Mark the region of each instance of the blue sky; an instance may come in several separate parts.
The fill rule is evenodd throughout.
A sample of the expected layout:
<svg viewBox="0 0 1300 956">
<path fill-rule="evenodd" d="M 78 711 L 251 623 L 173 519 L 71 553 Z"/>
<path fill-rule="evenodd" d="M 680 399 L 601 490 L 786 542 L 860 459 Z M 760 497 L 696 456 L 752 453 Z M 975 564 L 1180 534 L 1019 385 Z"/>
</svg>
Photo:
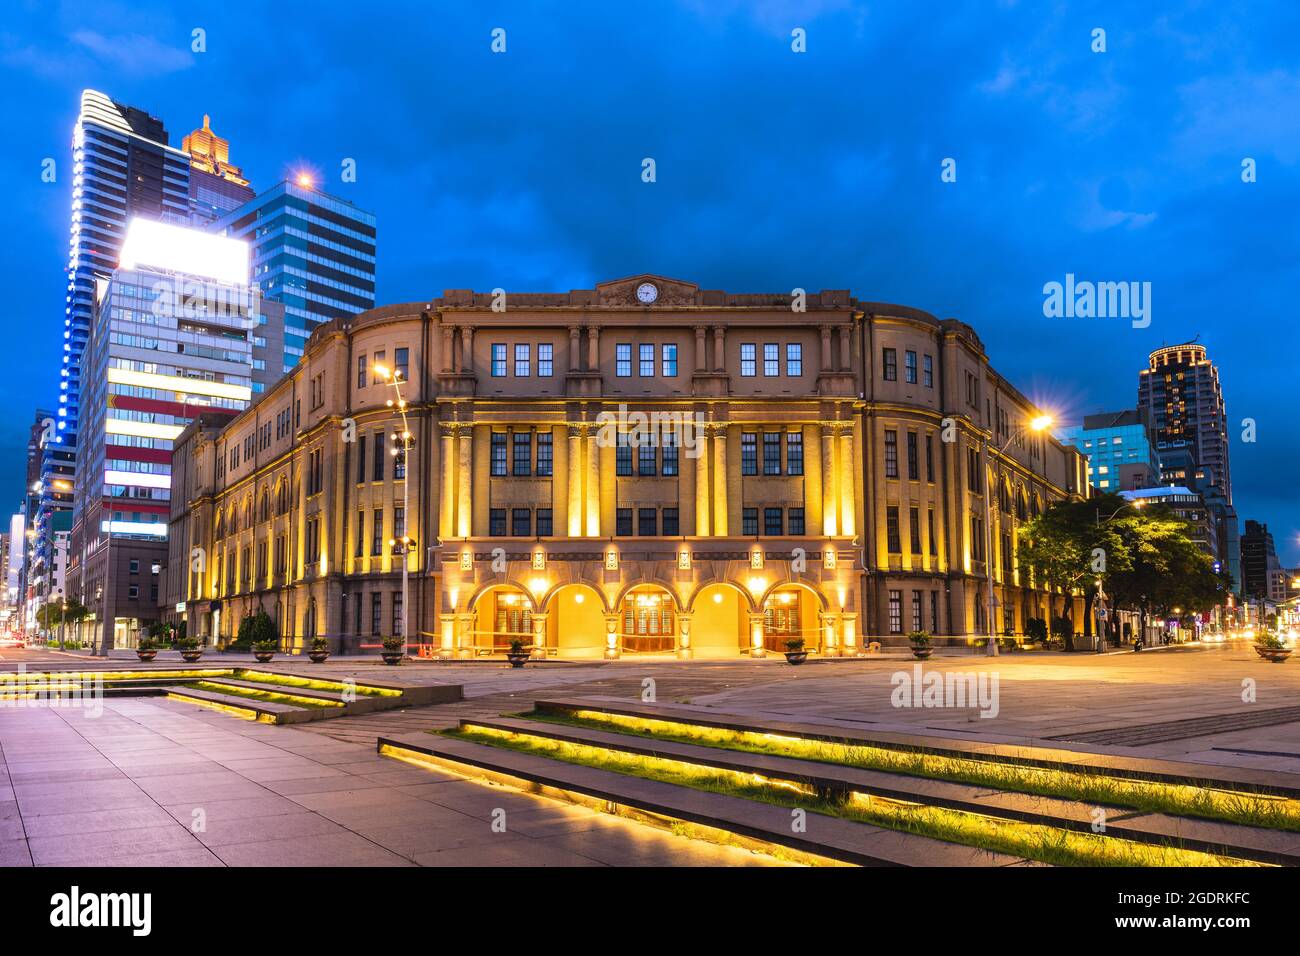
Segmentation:
<svg viewBox="0 0 1300 956">
<path fill-rule="evenodd" d="M 9 372 L 0 378 L 0 503 L 20 497 L 26 428 L 36 404 L 56 399 L 71 183 L 42 183 L 41 160 L 53 156 L 65 173 L 80 89 L 91 86 L 162 117 L 176 143 L 207 114 L 257 188 L 307 165 L 335 192 L 379 216 L 379 301 L 412 301 L 449 289 L 565 290 L 644 270 L 733 291 L 848 288 L 861 298 L 905 303 L 973 324 L 999 371 L 1068 420 L 1136 403 L 1137 374 L 1151 348 L 1200 336 L 1221 368 L 1231 427 L 1234 495 L 1241 517 L 1268 521 L 1284 561 L 1300 565 L 1300 447 L 1294 417 L 1300 340 L 1291 311 L 1300 270 L 1300 66 L 1295 57 L 1300 5 L 1288 3 L 1066 3 L 854 3 L 831 0 L 454 3 L 26 3 L 16 0 L 0 28 L 0 100 L 10 133 L 0 163 L 6 189 L 3 334 L 11 344 Z M 1045 319 L 1042 286 L 1069 273 L 1088 280 L 1152 283 L 1152 325 L 1139 330 L 1123 319 Z M 641 182 L 642 158 L 656 159 L 657 183 Z M 491 53 L 491 30 L 506 30 L 506 54 Z M 1243 158 L 1256 160 L 1257 183 L 1241 182 Z M 957 182 L 940 182 L 944 158 L 956 159 Z M 356 160 L 357 182 L 339 181 L 344 158 Z M 807 53 L 791 52 L 794 28 L 806 29 Z M 1241 442 L 1242 418 L 1257 422 L 1257 441 Z M 1106 53 L 1091 52 L 1093 28 L 1106 30 Z M 205 30 L 207 51 L 191 52 L 193 29 Z"/>
</svg>

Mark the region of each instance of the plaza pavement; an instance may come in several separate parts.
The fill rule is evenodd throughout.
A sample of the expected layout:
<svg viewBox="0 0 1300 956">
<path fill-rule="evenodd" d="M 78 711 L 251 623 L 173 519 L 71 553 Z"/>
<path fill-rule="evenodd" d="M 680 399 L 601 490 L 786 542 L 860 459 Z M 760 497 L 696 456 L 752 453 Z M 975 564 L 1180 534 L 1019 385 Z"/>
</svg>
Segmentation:
<svg viewBox="0 0 1300 956">
<path fill-rule="evenodd" d="M 381 674 L 413 683 L 460 683 L 464 701 L 283 727 L 260 725 L 163 699 L 108 699 L 102 718 L 92 721 L 73 709 L 0 708 L 0 864 L 237 865 L 611 865 L 758 864 L 774 862 L 746 851 L 700 843 L 606 815 L 394 762 L 374 754 L 375 737 L 453 726 L 460 717 L 523 711 L 539 696 L 641 698 L 650 678 L 656 700 L 712 707 L 731 712 L 939 735 L 1300 772 L 1300 661 L 1268 665 L 1243 643 L 1093 655 L 1085 653 L 939 654 L 922 671 L 997 677 L 997 717 L 981 718 L 977 707 L 902 709 L 890 703 L 896 674 L 913 675 L 914 662 L 900 654 L 861 660 L 812 661 L 795 669 L 781 660 L 548 662 L 513 671 L 501 662 L 410 662 L 391 670 L 371 658 L 342 658 L 317 667 L 294 657 L 276 659 L 275 668 L 337 678 Z M 86 666 L 84 656 L 3 651 L 0 669 Z M 506 833 L 494 833 L 490 824 L 494 809 L 506 810 Z M 206 812 L 206 831 L 191 828 L 196 808 Z M 237 663 L 236 656 L 214 655 L 204 663 Z M 1099 743 L 1119 732 L 1133 745 Z"/>
</svg>

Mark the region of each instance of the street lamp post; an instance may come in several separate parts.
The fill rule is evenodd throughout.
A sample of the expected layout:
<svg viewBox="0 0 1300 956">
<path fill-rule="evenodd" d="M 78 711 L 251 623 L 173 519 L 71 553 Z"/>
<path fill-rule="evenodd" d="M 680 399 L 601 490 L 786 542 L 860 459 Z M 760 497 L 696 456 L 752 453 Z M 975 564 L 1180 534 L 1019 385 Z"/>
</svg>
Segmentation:
<svg viewBox="0 0 1300 956">
<path fill-rule="evenodd" d="M 989 465 L 991 460 L 988 438 L 983 443 L 983 468 L 986 534 L 985 569 L 987 589 L 987 619 L 988 643 L 986 649 L 987 656 L 998 656 L 998 651 L 994 611 L 996 604 L 993 563 L 994 545 L 992 522 L 992 497 L 993 489 L 989 484 Z M 1004 454 L 1014 440 L 1028 432 L 1041 432 L 1051 426 L 1053 419 L 1047 415 L 1039 415 L 1014 429 L 999 450 L 998 455 Z"/>
<path fill-rule="evenodd" d="M 414 443 L 407 415 L 407 403 L 402 396 L 401 387 L 404 379 L 400 369 L 389 369 L 381 364 L 375 364 L 374 371 L 394 389 L 395 399 L 389 399 L 386 403 L 388 407 L 395 408 L 402 421 L 402 432 L 392 437 L 401 445 L 392 449 L 392 456 L 402 464 L 402 509 L 403 521 L 399 536 L 398 529 L 394 528 L 394 536 L 389 546 L 395 549 L 400 543 L 402 562 L 402 626 L 403 654 L 407 651 L 410 633 L 409 624 L 410 601 L 409 596 L 409 555 L 414 542 L 409 533 L 410 516 L 409 507 L 409 452 Z"/>
</svg>

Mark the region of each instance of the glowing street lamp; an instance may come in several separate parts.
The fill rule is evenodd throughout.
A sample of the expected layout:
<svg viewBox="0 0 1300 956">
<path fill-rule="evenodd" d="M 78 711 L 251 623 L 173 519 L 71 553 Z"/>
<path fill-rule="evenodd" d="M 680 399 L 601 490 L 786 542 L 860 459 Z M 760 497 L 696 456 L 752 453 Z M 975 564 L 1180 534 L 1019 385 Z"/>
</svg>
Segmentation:
<svg viewBox="0 0 1300 956">
<path fill-rule="evenodd" d="M 397 445 L 391 449 L 391 455 L 402 464 L 403 519 L 402 536 L 389 539 L 390 549 L 396 550 L 397 544 L 401 544 L 402 568 L 402 624 L 403 654 L 409 640 L 409 555 L 415 544 L 414 540 L 406 531 L 410 521 L 409 498 L 409 482 L 406 469 L 409 465 L 409 452 L 414 443 L 407 416 L 407 403 L 402 395 L 403 376 L 399 369 L 390 369 L 385 365 L 377 363 L 372 367 L 375 374 L 394 389 L 395 399 L 387 399 L 386 406 L 396 409 L 402 420 L 402 431 L 392 436 Z M 396 478 L 396 461 L 394 471 Z"/>
</svg>

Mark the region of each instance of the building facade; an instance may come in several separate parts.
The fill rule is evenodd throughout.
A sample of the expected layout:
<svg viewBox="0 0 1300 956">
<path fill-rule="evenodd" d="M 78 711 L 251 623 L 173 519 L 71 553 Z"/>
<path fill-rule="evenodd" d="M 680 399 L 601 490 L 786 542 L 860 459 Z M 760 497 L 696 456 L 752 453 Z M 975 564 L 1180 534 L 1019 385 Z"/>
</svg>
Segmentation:
<svg viewBox="0 0 1300 956">
<path fill-rule="evenodd" d="M 202 127 L 193 131 L 182 139 L 182 150 L 190 156 L 189 195 L 191 224 L 202 227 L 211 225 L 227 213 L 255 198 L 255 193 L 239 167 L 230 162 L 229 141 L 215 134 L 211 129 L 210 116 L 204 114 Z"/>
<path fill-rule="evenodd" d="M 1241 542 L 1242 595 L 1261 600 L 1285 600 L 1285 571 L 1277 555 L 1273 537 L 1266 524 L 1247 519 Z"/>
<path fill-rule="evenodd" d="M 1088 458 L 1088 477 L 1092 487 L 1102 492 L 1128 491 L 1147 488 L 1160 483 L 1160 464 L 1154 452 L 1149 419 L 1144 410 L 1130 410 L 1085 416 L 1081 425 L 1059 429 L 1056 434 L 1062 442 L 1078 448 Z"/>
<path fill-rule="evenodd" d="M 195 634 L 223 642 L 260 606 L 277 621 L 289 649 L 321 636 L 351 651 L 403 633 L 422 653 L 460 658 L 499 653 L 517 638 L 541 656 L 600 659 L 645 653 L 710 658 L 779 653 L 794 638 L 820 654 L 854 654 L 873 641 L 903 641 L 910 630 L 930 630 L 941 641 L 966 641 L 989 630 L 988 571 L 994 575 L 996 633 L 1022 634 L 1026 618 L 1060 614 L 1073 600 L 1036 589 L 1016 561 L 1016 528 L 1056 499 L 1087 493 L 1085 461 L 1078 451 L 1025 427 L 1040 411 L 993 370 L 973 329 L 910 308 L 858 301 L 842 290 L 806 296 L 728 294 L 657 276 L 636 276 L 564 294 L 494 294 L 452 290 L 431 302 L 385 307 L 323 325 L 310 337 L 302 363 L 229 424 L 198 420 L 176 441 L 164 605 Z"/>
<path fill-rule="evenodd" d="M 244 243 L 176 225 L 139 219 L 131 221 L 118 269 L 101 282 L 89 344 L 84 354 L 85 378 L 80 452 L 74 497 L 72 566 L 69 571 L 70 593 L 93 611 L 85 626 L 96 647 L 132 646 L 141 626 L 158 619 L 160 566 L 166 554 L 173 442 L 198 412 L 236 414 L 251 400 L 252 341 L 256 312 L 255 298 L 246 282 L 248 249 Z"/>
<path fill-rule="evenodd" d="M 1225 404 L 1217 367 L 1208 359 L 1206 347 L 1193 342 L 1157 349 L 1150 353 L 1148 367 L 1139 373 L 1138 409 L 1148 416 L 1155 433 L 1157 454 L 1161 465 L 1161 484 L 1184 486 L 1202 495 L 1207 506 L 1215 512 L 1218 532 L 1214 556 L 1227 568 L 1239 593 L 1243 583 L 1240 559 L 1240 528 L 1233 503 Z"/>
<path fill-rule="evenodd" d="M 317 326 L 337 318 L 346 319 L 375 306 L 376 217 L 341 199 L 321 191 L 304 182 L 284 181 L 221 217 L 211 228 L 225 235 L 248 241 L 252 250 L 250 281 L 258 286 L 263 299 L 283 306 L 282 332 L 284 348 L 270 381 L 289 371 L 301 358 L 307 340 Z"/>
</svg>

